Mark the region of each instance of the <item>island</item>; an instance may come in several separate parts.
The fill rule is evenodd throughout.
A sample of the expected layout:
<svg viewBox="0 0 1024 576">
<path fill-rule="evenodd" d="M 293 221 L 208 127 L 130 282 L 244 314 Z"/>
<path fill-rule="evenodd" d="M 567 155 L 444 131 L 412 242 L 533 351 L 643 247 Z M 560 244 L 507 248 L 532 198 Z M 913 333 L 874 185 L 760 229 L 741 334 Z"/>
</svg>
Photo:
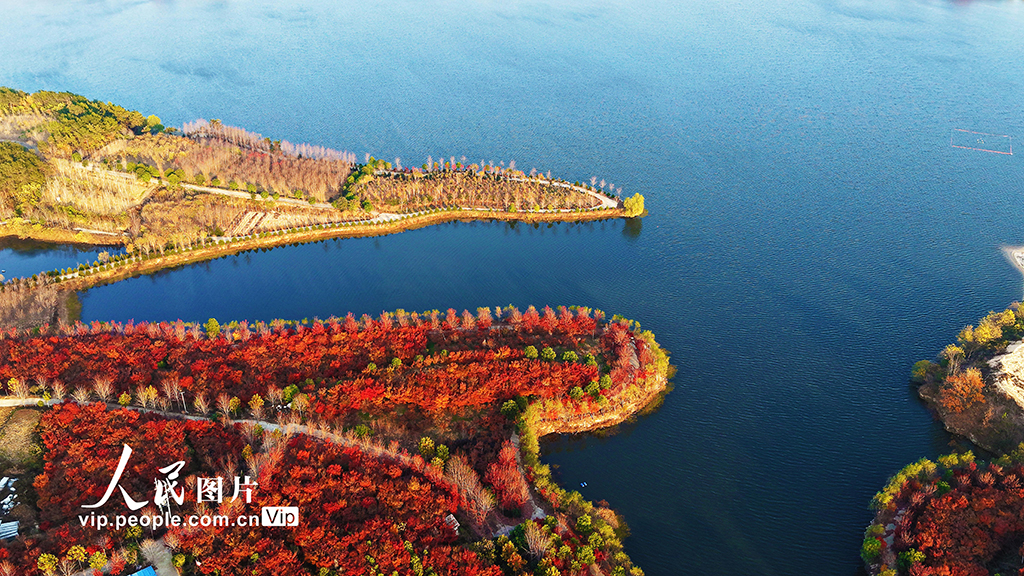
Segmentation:
<svg viewBox="0 0 1024 576">
<path fill-rule="evenodd" d="M 962 575 L 1017 574 L 1024 570 L 1024 365 L 1024 306 L 1015 302 L 1004 311 L 987 313 L 977 324 L 964 327 L 957 336 L 957 342 L 947 345 L 935 360 L 921 360 L 914 365 L 911 379 L 922 399 L 949 431 L 966 438 L 994 456 L 987 463 L 976 458 L 970 450 L 939 457 L 937 462 L 926 459 L 910 464 L 893 476 L 870 504 L 876 515 L 866 532 L 861 554 L 871 575 Z"/>
<path fill-rule="evenodd" d="M 0 376 L 6 396 L 0 399 L 0 530 L 18 535 L 0 546 L 0 574 L 128 573 L 152 565 L 158 574 L 351 575 L 643 575 L 621 548 L 627 525 L 605 502 L 595 503 L 559 486 L 540 459 L 539 438 L 548 434 L 584 432 L 617 424 L 656 404 L 667 391 L 671 368 L 667 354 L 637 322 L 582 307 L 508 308 L 388 313 L 296 321 L 250 322 L 72 323 L 0 331 Z"/>
<path fill-rule="evenodd" d="M 272 246 L 317 241 L 333 237 L 383 235 L 453 220 L 572 221 L 642 217 L 646 212 L 642 194 L 621 198 L 621 189 L 591 176 L 589 183 L 568 182 L 531 169 L 528 173 L 517 168 L 515 162 L 471 161 L 464 157 L 428 158 L 420 166 L 403 166 L 400 157 L 389 162 L 366 155 L 360 163 L 354 153 L 272 139 L 215 120 L 187 122 L 181 128 L 165 127 L 157 117 L 70 93 L 42 91 L 31 94 L 0 86 L 0 235 L 51 242 L 108 245 L 116 248 L 74 268 L 42 271 L 27 278 L 0 278 L 0 325 L 30 327 L 59 319 L 72 322 L 68 301 L 75 291 L 179 265 Z"/>
</svg>

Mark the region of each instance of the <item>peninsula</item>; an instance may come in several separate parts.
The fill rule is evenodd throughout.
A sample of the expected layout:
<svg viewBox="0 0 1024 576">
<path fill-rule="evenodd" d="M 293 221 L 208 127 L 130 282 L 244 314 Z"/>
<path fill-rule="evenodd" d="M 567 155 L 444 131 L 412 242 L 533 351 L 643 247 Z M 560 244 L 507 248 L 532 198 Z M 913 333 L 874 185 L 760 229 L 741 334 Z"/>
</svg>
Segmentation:
<svg viewBox="0 0 1024 576">
<path fill-rule="evenodd" d="M 621 190 L 593 176 L 588 183 L 564 181 L 533 170 L 525 174 L 514 163 L 472 162 L 464 158 L 431 158 L 416 168 L 366 155 L 361 163 L 349 152 L 271 139 L 211 119 L 185 123 L 180 129 L 163 127 L 159 118 L 73 94 L 42 91 L 30 94 L 0 86 L 0 235 L 54 242 L 118 246 L 119 250 L 73 269 L 47 270 L 28 278 L 0 280 L 8 294 L 0 309 L 39 308 L 42 315 L 0 323 L 28 326 L 51 320 L 70 291 L 245 250 L 344 236 L 382 235 L 452 220 L 487 219 L 527 221 L 573 221 L 642 216 L 646 212 L 641 194 L 620 200 Z M 47 294 L 34 294 L 34 290 L 48 286 Z"/>
<path fill-rule="evenodd" d="M 299 322 L 106 324 L 48 326 L 28 333 L 15 330 L 0 333 L 0 374 L 8 398 L 0 398 L 0 459 L 14 496 L 0 505 L 0 522 L 15 521 L 20 537 L 0 548 L 0 574 L 75 573 L 90 569 L 122 575 L 152 564 L 160 574 L 346 575 L 351 574 L 511 575 L 578 576 L 593 574 L 643 576 L 621 548 L 626 525 L 605 503 L 594 504 L 556 484 L 539 458 L 538 438 L 544 434 L 585 431 L 622 422 L 665 394 L 670 370 L 668 356 L 637 323 L 585 308 L 510 308 L 390 313 Z M 126 495 L 149 502 L 156 478 L 164 478 L 174 462 L 182 462 L 173 479 L 184 489 L 172 512 L 183 518 L 219 517 L 221 522 L 206 527 L 144 524 L 98 529 L 97 518 L 161 516 L 153 503 L 132 513 Z M 289 528 L 241 522 L 270 507 L 298 509 L 299 521 Z M 124 455 L 124 446 L 132 447 L 130 472 L 120 477 L 119 492 L 82 521 L 83 507 L 101 499 Z M 224 499 L 212 502 L 197 488 L 206 478 L 226 478 Z M 252 488 L 252 499 L 228 501 L 232 479 Z"/>
<path fill-rule="evenodd" d="M 53 241 L 101 244 L 124 244 L 131 253 L 161 253 L 256 236 L 312 229 L 343 229 L 337 233 L 396 231 L 408 226 L 457 218 L 499 218 L 529 220 L 571 220 L 642 215 L 644 208 L 641 195 L 622 201 L 605 182 L 571 183 L 532 171 L 528 174 L 517 169 L 515 163 L 471 162 L 464 158 L 429 158 L 420 166 L 403 168 L 400 158 L 390 162 L 366 156 L 360 164 L 353 153 L 271 139 L 212 120 L 186 123 L 181 129 L 163 127 L 159 118 L 69 93 L 39 92 L 31 94 L 0 87 L 0 233 Z"/>
<path fill-rule="evenodd" d="M 871 503 L 876 515 L 866 532 L 861 554 L 871 575 L 892 576 L 899 574 L 1011 574 L 1024 570 L 1024 521 L 1024 385 L 1024 307 L 1016 302 L 1002 312 L 990 312 L 976 324 L 962 328 L 955 343 L 947 345 L 935 360 L 921 360 L 914 365 L 911 378 L 921 397 L 949 431 L 966 438 L 997 457 L 989 463 L 980 461 L 969 451 L 939 457 L 937 462 L 925 459 L 909 465 L 892 477 Z"/>
</svg>

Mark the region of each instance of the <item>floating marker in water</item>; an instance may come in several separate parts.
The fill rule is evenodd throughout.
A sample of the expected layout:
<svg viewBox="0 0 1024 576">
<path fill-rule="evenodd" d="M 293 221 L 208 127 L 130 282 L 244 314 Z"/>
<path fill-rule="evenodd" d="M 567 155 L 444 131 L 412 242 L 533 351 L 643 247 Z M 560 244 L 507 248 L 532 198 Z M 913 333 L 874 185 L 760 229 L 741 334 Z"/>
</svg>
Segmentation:
<svg viewBox="0 0 1024 576">
<path fill-rule="evenodd" d="M 953 129 L 951 133 L 950 143 L 952 147 L 994 153 L 1008 155 L 1013 155 L 1012 148 L 1012 137 L 1008 135 L 983 133 L 960 129 Z"/>
</svg>

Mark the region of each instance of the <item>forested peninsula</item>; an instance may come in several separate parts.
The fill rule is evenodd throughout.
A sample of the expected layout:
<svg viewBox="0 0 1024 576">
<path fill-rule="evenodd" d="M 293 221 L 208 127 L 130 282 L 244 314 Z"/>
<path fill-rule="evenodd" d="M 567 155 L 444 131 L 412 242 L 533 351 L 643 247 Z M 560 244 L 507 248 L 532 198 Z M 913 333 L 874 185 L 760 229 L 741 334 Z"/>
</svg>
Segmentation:
<svg viewBox="0 0 1024 576">
<path fill-rule="evenodd" d="M 1024 572 L 1024 378 L 1024 306 L 1016 302 L 1002 312 L 991 312 L 976 324 L 962 328 L 955 343 L 948 344 L 935 360 L 921 360 L 914 365 L 911 379 L 922 399 L 949 431 L 969 439 L 994 456 L 987 462 L 976 459 L 970 450 L 939 457 L 937 462 L 925 459 L 909 465 L 892 477 L 871 503 L 876 515 L 866 533 L 861 553 L 871 575 L 894 576 L 901 573 L 916 576 L 987 576 L 991 574 L 1019 574 Z"/>
<path fill-rule="evenodd" d="M 556 484 L 539 457 L 538 437 L 551 433 L 586 431 L 618 423 L 658 401 L 666 391 L 671 369 L 667 355 L 638 323 L 585 308 L 508 308 L 389 313 L 308 321 L 173 323 L 80 323 L 0 332 L 0 429 L 0 465 L 17 489 L 0 506 L 0 522 L 18 521 L 19 538 L 0 544 L 0 575 L 76 573 L 92 569 L 124 575 L 151 564 L 162 574 L 342 575 L 521 576 L 643 575 L 621 548 L 627 527 L 605 502 L 594 504 Z M 297 506 L 302 519 L 292 528 L 243 525 L 97 528 L 79 521 L 83 505 L 97 501 L 117 468 L 124 445 L 136 448 L 120 489 L 140 499 L 153 494 L 153 480 L 177 460 L 184 496 L 174 510 L 183 515 L 219 514 L 231 519 L 258 516 L 262 506 Z M 253 500 L 210 503 L 197 493 L 198 478 L 241 478 L 257 486 Z M 118 495 L 95 512 L 110 516 L 129 513 Z M 138 514 L 155 514 L 152 503 Z"/>
<path fill-rule="evenodd" d="M 470 162 L 465 157 L 431 158 L 417 168 L 366 156 L 361 164 L 352 153 L 311 145 L 275 140 L 215 121 L 197 120 L 176 128 L 163 126 L 159 118 L 74 94 L 42 91 L 31 94 L 0 87 L 0 235 L 45 241 L 118 246 L 117 252 L 71 269 L 41 271 L 30 278 L 0 278 L 2 288 L 21 295 L 0 297 L 0 324 L 28 326 L 55 320 L 68 292 L 139 274 L 250 249 L 343 236 L 381 235 L 458 219 L 492 219 L 526 221 L 571 221 L 641 216 L 646 212 L 641 194 L 620 200 L 621 189 L 592 177 L 589 184 L 568 182 L 532 170 L 525 174 L 514 163 Z M 4 319 L 4 309 L 39 309 L 25 318 Z M 48 286 L 44 294 L 33 293 Z"/>
</svg>

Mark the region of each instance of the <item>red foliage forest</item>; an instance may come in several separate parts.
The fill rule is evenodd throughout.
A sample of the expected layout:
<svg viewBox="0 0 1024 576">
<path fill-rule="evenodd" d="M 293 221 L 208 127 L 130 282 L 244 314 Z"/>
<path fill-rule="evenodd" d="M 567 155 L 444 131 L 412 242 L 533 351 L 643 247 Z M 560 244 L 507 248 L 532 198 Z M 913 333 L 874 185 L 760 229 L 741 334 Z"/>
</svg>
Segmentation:
<svg viewBox="0 0 1024 576">
<path fill-rule="evenodd" d="M 887 489 L 876 498 L 876 503 L 888 492 L 887 505 L 881 506 L 875 522 L 868 530 L 862 554 L 869 565 L 878 569 L 872 573 L 908 574 L 915 576 L 987 576 L 993 573 L 1024 574 L 1024 479 L 1024 460 L 1019 452 L 988 464 L 977 462 L 968 454 L 941 457 L 939 466 L 927 461 L 913 465 L 896 477 Z M 882 566 L 887 556 L 895 565 Z"/>
<path fill-rule="evenodd" d="M 173 420 L 123 409 L 109 410 L 99 402 L 83 407 L 70 403 L 57 405 L 43 417 L 40 427 L 45 448 L 44 471 L 35 481 L 43 535 L 13 542 L 0 556 L 12 564 L 33 570 L 44 552 L 62 559 L 76 543 L 106 554 L 108 558 L 130 559 L 141 538 L 159 535 L 163 530 L 133 534 L 128 529 L 101 531 L 80 524 L 77 515 L 89 513 L 80 506 L 99 502 L 117 467 L 123 443 L 135 448 L 119 485 L 136 500 L 152 500 L 154 479 L 163 477 L 158 468 L 183 460 L 184 504 L 173 511 L 178 514 L 259 515 L 261 506 L 298 506 L 303 517 L 297 528 L 188 527 L 172 528 L 164 539 L 195 574 L 322 574 L 320 567 L 338 575 L 366 574 L 375 569 L 407 573 L 415 562 L 439 575 L 501 574 L 495 567 L 487 568 L 475 554 L 453 545 L 457 533 L 443 521 L 460 503 L 453 487 L 420 461 L 417 470 L 383 458 L 371 458 L 357 448 L 325 443 L 303 435 L 256 438 L 255 443 L 267 456 L 257 470 L 233 468 L 243 453 L 244 434 L 237 428 L 206 420 Z M 227 494 L 219 508 L 196 504 L 196 477 L 228 477 L 251 474 L 258 485 L 251 503 L 228 501 Z M 130 513 L 116 493 L 97 513 L 110 515 Z M 151 504 L 141 513 L 156 514 Z"/>
<path fill-rule="evenodd" d="M 479 320 L 468 312 L 460 317 L 451 309 L 445 319 L 439 314 L 383 314 L 379 319 L 350 317 L 305 325 L 280 323 L 249 325 L 245 323 L 207 335 L 180 322 L 153 324 L 80 325 L 60 331 L 44 328 L 42 335 L 0 338 L 0 379 L 5 382 L 15 379 L 52 390 L 58 382 L 65 391 L 79 389 L 100 398 L 99 386 L 109 387 L 109 400 L 153 386 L 171 403 L 183 393 L 190 404 L 200 397 L 212 405 L 220 395 L 238 398 L 247 407 L 255 394 L 269 400 L 291 385 L 309 396 L 310 409 L 324 419 L 338 421 L 355 412 L 386 413 L 400 405 L 415 408 L 426 416 L 477 409 L 519 396 L 552 398 L 564 396 L 572 387 L 585 387 L 599 378 L 598 364 L 582 362 L 586 354 L 598 355 L 611 368 L 614 384 L 622 384 L 633 375 L 623 348 L 630 332 L 615 322 L 600 329 L 588 309 L 538 312 L 531 307 L 524 315 L 511 308 L 504 322 L 493 324 L 489 311 Z M 576 362 L 524 357 L 526 346 L 578 353 Z"/>
<path fill-rule="evenodd" d="M 564 399 L 577 410 L 599 403 L 647 373 L 652 350 L 622 322 L 605 322 L 602 313 L 583 308 L 508 309 L 383 314 L 378 318 L 332 318 L 326 321 L 216 324 L 102 324 L 44 327 L 30 334 L 0 332 L 0 378 L 10 395 L 74 398 L 45 412 L 39 427 L 43 452 L 42 471 L 34 480 L 40 532 L 0 548 L 0 575 L 84 569 L 88 560 L 115 574 L 145 564 L 149 538 L 163 539 L 186 574 L 312 574 L 334 576 L 365 574 L 516 575 L 540 569 L 545 575 L 579 575 L 616 552 L 615 575 L 630 567 L 610 526 L 585 514 L 594 508 L 574 494 L 539 490 L 546 503 L 534 499 L 515 446 L 507 440 L 527 399 Z M 125 444 L 134 450 L 117 486 L 136 500 L 149 501 L 141 513 L 155 514 L 154 480 L 166 476 L 167 466 L 180 461 L 181 514 L 258 515 L 262 506 L 298 506 L 303 519 L 295 529 L 260 526 L 175 527 L 153 531 L 101 530 L 80 524 L 84 504 L 100 502 L 116 472 Z M 419 445 L 424 457 L 410 455 L 409 432 L 386 445 L 366 436 L 375 432 L 362 423 L 397 417 L 412 430 L 444 434 L 444 426 L 458 419 L 463 427 L 449 435 L 451 446 Z M 204 477 L 247 477 L 259 487 L 252 502 L 197 503 L 197 482 Z M 515 526 L 542 504 L 556 511 L 544 521 L 525 521 L 510 535 L 490 540 L 495 530 Z M 96 514 L 126 514 L 125 504 L 117 490 Z M 163 410 L 148 413 L 116 408 L 116 402 Z M 457 532 L 445 518 L 455 515 L 465 526 Z M 260 423 L 230 420 L 247 414 Z"/>
</svg>

